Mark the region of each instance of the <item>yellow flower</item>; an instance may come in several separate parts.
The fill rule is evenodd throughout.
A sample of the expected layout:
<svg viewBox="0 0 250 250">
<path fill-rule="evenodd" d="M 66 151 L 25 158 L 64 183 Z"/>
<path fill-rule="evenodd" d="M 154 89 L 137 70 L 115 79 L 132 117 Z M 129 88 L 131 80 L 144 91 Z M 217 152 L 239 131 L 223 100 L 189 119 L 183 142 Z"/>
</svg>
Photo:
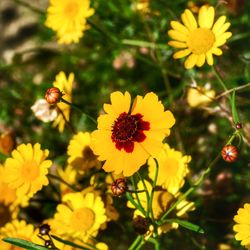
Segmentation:
<svg viewBox="0 0 250 250">
<path fill-rule="evenodd" d="M 207 60 L 208 65 L 213 65 L 213 54 L 218 56 L 222 55 L 222 51 L 219 47 L 226 43 L 226 40 L 232 36 L 231 32 L 226 32 L 230 25 L 230 23 L 226 22 L 226 17 L 224 16 L 219 17 L 217 21 L 214 24 L 214 18 L 215 12 L 214 8 L 205 5 L 200 8 L 198 16 L 198 26 L 196 20 L 194 16 L 190 10 L 186 9 L 181 17 L 183 24 L 179 22 L 175 21 L 171 21 L 171 25 L 172 29 L 168 31 L 168 35 L 174 40 L 167 43 L 171 46 L 182 50 L 177 52 L 172 56 L 176 59 L 182 58 L 188 56 L 184 64 L 185 68 L 189 69 L 195 66 L 201 67 Z"/>
<path fill-rule="evenodd" d="M 68 236 L 75 238 L 80 238 L 85 242 L 90 236 L 92 237 L 96 236 L 100 227 L 107 219 L 105 212 L 104 204 L 100 196 L 96 197 L 94 193 L 88 193 L 84 195 L 78 191 L 77 193 L 69 193 L 63 196 L 63 200 L 64 204 L 59 204 L 57 207 L 57 211 L 51 224 L 53 230 L 59 234 L 63 236 Z"/>
<path fill-rule="evenodd" d="M 60 72 L 60 73 L 56 75 L 56 78 L 53 84 L 53 86 L 59 88 L 60 90 L 63 94 L 63 99 L 71 103 L 72 101 L 72 87 L 74 79 L 74 74 L 72 73 L 71 72 L 67 80 L 67 78 L 64 72 Z M 56 119 L 53 124 L 54 127 L 58 126 L 59 132 L 61 132 L 62 133 L 64 129 L 66 121 L 68 122 L 70 118 L 70 105 L 69 105 L 65 103 L 61 102 L 57 104 L 57 106 L 59 110 L 58 115 Z"/>
<path fill-rule="evenodd" d="M 183 156 L 182 153 L 171 148 L 168 144 L 164 144 L 163 148 L 156 158 L 158 162 L 159 168 L 158 176 L 157 181 L 157 185 L 161 186 L 166 189 L 170 193 L 175 195 L 184 184 L 184 179 L 188 172 L 189 172 L 188 168 L 188 164 L 191 160 L 191 156 Z M 148 160 L 149 170 L 149 177 L 153 180 L 155 175 L 156 165 L 155 159 L 151 158 Z"/>
<path fill-rule="evenodd" d="M 189 88 L 187 94 L 187 103 L 188 103 L 190 107 L 196 107 L 205 106 L 212 102 L 216 94 L 216 92 L 215 91 L 211 89 L 207 89 L 203 87 L 197 87 L 195 88 Z"/>
<path fill-rule="evenodd" d="M 21 248 L 20 247 L 12 245 L 8 243 L 3 242 L 1 239 L 8 237 L 18 238 L 23 239 L 29 241 L 34 241 L 36 237 L 35 232 L 33 225 L 29 224 L 22 220 L 21 221 L 17 220 L 13 220 L 12 222 L 7 223 L 4 227 L 0 229 L 0 249 L 3 250 L 18 250 Z"/>
<path fill-rule="evenodd" d="M 115 174 L 119 174 L 122 172 L 124 176 L 132 176 L 143 165 L 150 156 L 156 156 L 161 149 L 163 139 L 170 134 L 170 128 L 174 125 L 175 121 L 173 114 L 169 111 L 164 111 L 164 106 L 158 99 L 157 95 L 151 92 L 145 95 L 145 97 L 137 96 L 131 108 L 131 98 L 129 93 L 115 92 L 111 94 L 111 104 L 104 104 L 103 108 L 106 114 L 101 115 L 98 119 L 98 129 L 92 133 L 92 142 L 91 146 L 94 153 L 99 156 L 98 160 L 106 161 L 103 168 L 106 172 L 114 171 Z"/>
<path fill-rule="evenodd" d="M 50 4 L 47 10 L 47 18 L 45 22 L 45 25 L 53 30 L 57 33 L 58 43 L 63 44 L 78 43 L 80 38 L 82 37 L 84 32 L 88 27 L 86 19 L 94 14 L 94 9 L 90 8 L 90 0 L 50 0 Z"/>
<path fill-rule="evenodd" d="M 68 148 L 67 153 L 69 156 L 68 160 L 68 164 L 72 166 L 72 167 L 81 171 L 82 172 L 89 169 L 93 167 L 97 167 L 101 164 L 100 163 L 97 159 L 90 147 L 90 142 L 91 136 L 90 138 L 90 133 L 86 132 L 85 133 L 81 132 L 79 132 L 75 135 L 74 135 L 69 144 Z"/>
<path fill-rule="evenodd" d="M 235 238 L 236 240 L 241 241 L 241 245 L 246 246 L 250 246 L 250 203 L 246 203 L 243 208 L 240 208 L 237 213 L 238 214 L 234 216 L 234 221 L 238 224 L 234 225 L 233 229 L 236 233 Z"/>
<path fill-rule="evenodd" d="M 21 198 L 25 196 L 27 197 L 31 197 L 44 186 L 48 184 L 48 180 L 46 175 L 48 174 L 48 169 L 52 163 L 51 161 L 46 159 L 50 151 L 40 149 L 41 144 L 37 143 L 33 146 L 30 144 L 22 144 L 16 148 L 12 153 L 12 157 L 7 159 L 5 163 L 5 181 L 10 188 L 16 189 L 17 196 Z"/>
</svg>

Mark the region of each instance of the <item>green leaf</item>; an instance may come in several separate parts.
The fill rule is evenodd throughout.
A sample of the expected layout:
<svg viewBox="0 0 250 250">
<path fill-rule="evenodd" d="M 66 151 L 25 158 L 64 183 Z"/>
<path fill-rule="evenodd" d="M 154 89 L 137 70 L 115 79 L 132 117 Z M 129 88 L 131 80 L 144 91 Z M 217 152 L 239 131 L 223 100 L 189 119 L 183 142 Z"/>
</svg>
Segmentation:
<svg viewBox="0 0 250 250">
<path fill-rule="evenodd" d="M 49 249 L 45 247 L 28 241 L 22 239 L 16 238 L 6 238 L 2 239 L 3 241 L 20 247 L 25 249 L 32 250 L 47 250 Z M 49 248 L 52 250 L 53 250 L 53 248 Z"/>
<path fill-rule="evenodd" d="M 235 89 L 232 94 L 231 105 L 232 111 L 232 115 L 234 123 L 236 124 L 240 122 L 236 107 L 235 96 Z"/>
<path fill-rule="evenodd" d="M 87 248 L 85 247 L 74 243 L 70 241 L 62 239 L 61 238 L 54 235 L 51 235 L 52 238 L 67 245 L 77 248 L 85 250 L 96 249 L 97 249 L 96 247 L 88 243 L 83 243 L 90 247 Z"/>
<path fill-rule="evenodd" d="M 195 232 L 203 234 L 204 232 L 204 230 L 199 226 L 190 222 L 184 220 L 174 219 L 170 219 L 166 221 L 169 222 L 173 223 L 174 222 L 185 228 Z"/>
</svg>

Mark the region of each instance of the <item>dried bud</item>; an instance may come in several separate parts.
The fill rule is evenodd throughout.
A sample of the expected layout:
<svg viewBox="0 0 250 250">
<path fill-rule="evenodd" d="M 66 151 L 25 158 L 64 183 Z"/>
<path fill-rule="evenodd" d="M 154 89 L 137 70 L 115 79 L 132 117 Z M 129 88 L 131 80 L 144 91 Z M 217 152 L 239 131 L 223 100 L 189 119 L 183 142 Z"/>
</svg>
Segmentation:
<svg viewBox="0 0 250 250">
<path fill-rule="evenodd" d="M 144 234 L 148 231 L 150 224 L 151 220 L 149 218 L 145 218 L 141 216 L 138 215 L 135 219 L 134 217 L 133 223 L 133 227 L 135 231 L 139 234 Z"/>
<path fill-rule="evenodd" d="M 51 240 L 45 240 L 44 245 L 46 245 L 44 246 L 48 248 L 52 247 L 52 243 Z"/>
<path fill-rule="evenodd" d="M 62 96 L 62 92 L 57 88 L 55 87 L 51 87 L 53 88 L 50 88 L 46 91 L 45 96 L 46 101 L 50 104 L 55 104 L 59 102 Z"/>
<path fill-rule="evenodd" d="M 50 226 L 48 224 L 44 224 L 40 226 L 39 229 L 39 233 L 42 235 L 47 235 L 50 231 Z"/>
<path fill-rule="evenodd" d="M 242 129 L 242 124 L 241 123 L 237 123 L 236 125 L 235 123 L 235 127 L 237 130 Z"/>
<path fill-rule="evenodd" d="M 112 191 L 115 196 L 119 196 L 125 193 L 127 189 L 127 187 L 126 180 L 123 178 L 119 178 L 117 179 L 112 183 L 111 188 Z"/>
<path fill-rule="evenodd" d="M 223 159 L 227 162 L 232 162 L 236 161 L 236 160 L 238 156 L 238 151 L 236 147 L 232 145 L 227 145 L 225 146 L 224 146 L 221 152 L 221 155 Z"/>
</svg>

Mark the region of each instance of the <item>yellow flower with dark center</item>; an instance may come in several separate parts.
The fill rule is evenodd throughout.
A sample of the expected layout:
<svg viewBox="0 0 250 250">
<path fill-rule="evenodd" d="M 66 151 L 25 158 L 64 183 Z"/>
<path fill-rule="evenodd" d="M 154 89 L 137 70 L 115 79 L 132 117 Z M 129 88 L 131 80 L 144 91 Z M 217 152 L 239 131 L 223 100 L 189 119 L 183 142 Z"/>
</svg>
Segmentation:
<svg viewBox="0 0 250 250">
<path fill-rule="evenodd" d="M 234 221 L 238 224 L 234 225 L 233 229 L 236 233 L 235 238 L 236 240 L 241 241 L 241 245 L 245 246 L 250 248 L 250 203 L 246 203 L 243 208 L 240 208 L 237 213 L 238 214 L 234 216 Z"/>
<path fill-rule="evenodd" d="M 63 99 L 70 103 L 72 102 L 72 87 L 74 79 L 74 74 L 72 73 L 71 72 L 67 80 L 67 78 L 64 72 L 61 71 L 60 73 L 56 75 L 56 78 L 53 84 L 53 86 L 58 88 L 63 94 Z M 58 111 L 59 109 L 58 115 L 53 124 L 54 128 L 58 126 L 59 132 L 63 132 L 65 125 L 66 121 L 69 122 L 70 118 L 70 105 L 67 104 L 63 102 L 59 102 L 58 104 L 57 102 Z"/>
<path fill-rule="evenodd" d="M 90 147 L 90 139 L 91 141 L 90 133 L 86 132 L 85 133 L 81 132 L 79 132 L 75 135 L 74 135 L 69 144 L 68 148 L 67 153 L 69 156 L 68 160 L 68 164 L 72 166 L 74 168 L 83 172 L 91 168 L 100 166 L 100 162 L 97 160 L 97 156 L 95 155 Z"/>
<path fill-rule="evenodd" d="M 12 245 L 8 243 L 3 242 L 1 239 L 8 237 L 15 238 L 19 238 L 25 240 L 34 242 L 36 238 L 35 230 L 33 225 L 29 224 L 27 224 L 24 220 L 18 221 L 20 220 L 14 220 L 11 222 L 7 223 L 4 227 L 0 229 L 0 249 L 3 250 L 20 250 L 21 248 L 17 246 Z"/>
<path fill-rule="evenodd" d="M 49 184 L 47 177 L 49 167 L 52 165 L 51 161 L 46 159 L 49 153 L 49 150 L 41 150 L 40 147 L 41 147 L 39 143 L 37 143 L 33 146 L 30 144 L 22 144 L 15 149 L 12 153 L 12 157 L 7 159 L 5 163 L 5 181 L 10 188 L 16 189 L 16 193 L 18 198 L 27 197 L 31 197 L 44 186 Z"/>
<path fill-rule="evenodd" d="M 57 211 L 54 218 L 51 222 L 52 229 L 58 234 L 68 237 L 77 238 L 81 238 L 84 242 L 90 237 L 96 236 L 100 227 L 107 219 L 105 212 L 104 204 L 100 196 L 97 196 L 93 193 L 88 193 L 84 195 L 79 192 L 75 193 L 70 193 L 63 196 L 63 204 L 59 204 L 57 207 Z"/>
<path fill-rule="evenodd" d="M 47 10 L 47 18 L 45 22 L 45 25 L 53 30 L 57 33 L 58 42 L 62 44 L 78 43 L 80 38 L 83 36 L 84 32 L 88 27 L 86 19 L 94 14 L 94 9 L 90 7 L 90 0 L 50 0 L 50 4 Z"/>
<path fill-rule="evenodd" d="M 103 108 L 106 114 L 100 115 L 98 119 L 98 129 L 92 133 L 92 140 L 91 147 L 94 153 L 99 156 L 98 160 L 106 161 L 103 168 L 106 172 L 114 171 L 114 174 L 119 174 L 122 172 L 124 176 L 132 176 L 143 165 L 150 156 L 155 157 L 161 149 L 163 139 L 170 134 L 170 128 L 174 125 L 175 121 L 173 114 L 169 111 L 164 111 L 164 106 L 158 99 L 157 95 L 151 92 L 145 95 L 145 97 L 137 96 L 131 108 L 131 98 L 129 93 L 115 92 L 111 94 L 111 104 L 104 104 Z"/>
<path fill-rule="evenodd" d="M 232 33 L 230 32 L 226 32 L 230 25 L 230 23 L 226 21 L 226 17 L 224 16 L 219 17 L 217 21 L 214 24 L 214 19 L 215 13 L 214 8 L 210 6 L 205 5 L 200 8 L 198 16 L 198 25 L 194 16 L 190 10 L 186 9 L 181 17 L 183 24 L 177 21 L 171 21 L 170 26 L 171 24 L 172 29 L 168 31 L 168 35 L 174 40 L 167 43 L 171 46 L 182 50 L 174 53 L 173 57 L 176 59 L 182 58 L 188 56 L 184 64 L 185 68 L 189 69 L 195 66 L 201 67 L 207 60 L 208 65 L 213 65 L 213 54 L 218 56 L 222 55 L 222 51 L 219 47 L 226 43 L 226 40 L 231 37 Z"/>
<path fill-rule="evenodd" d="M 161 186 L 169 192 L 174 195 L 177 193 L 184 184 L 185 180 L 184 179 L 189 171 L 188 168 L 188 164 L 191 160 L 191 156 L 183 156 L 181 152 L 171 148 L 168 144 L 164 144 L 164 145 L 160 153 L 157 155 L 156 160 L 158 161 L 159 169 L 157 181 L 157 185 Z M 153 180 L 155 175 L 156 165 L 155 159 L 151 158 L 148 160 L 149 170 L 149 177 Z"/>
</svg>

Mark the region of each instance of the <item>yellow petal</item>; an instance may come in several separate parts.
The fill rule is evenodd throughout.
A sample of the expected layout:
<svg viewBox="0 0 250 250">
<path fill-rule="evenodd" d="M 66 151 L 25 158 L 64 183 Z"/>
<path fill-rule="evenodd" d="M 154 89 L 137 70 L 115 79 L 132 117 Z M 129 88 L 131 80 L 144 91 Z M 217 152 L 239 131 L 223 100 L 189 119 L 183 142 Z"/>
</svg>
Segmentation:
<svg viewBox="0 0 250 250">
<path fill-rule="evenodd" d="M 186 59 L 186 61 L 184 63 L 185 68 L 190 69 L 194 67 L 197 62 L 198 58 L 198 55 L 192 54 Z"/>
<path fill-rule="evenodd" d="M 174 59 L 178 59 L 186 56 L 190 54 L 192 52 L 188 49 L 183 49 L 185 50 L 181 50 L 175 53 L 174 53 L 173 57 Z"/>
<path fill-rule="evenodd" d="M 186 43 L 175 41 L 169 41 L 168 44 L 169 45 L 176 48 L 186 48 L 187 47 Z"/>
<path fill-rule="evenodd" d="M 203 54 L 199 55 L 196 65 L 199 67 L 201 67 L 205 62 L 205 56 L 206 55 Z"/>
<path fill-rule="evenodd" d="M 180 23 L 176 21 L 171 21 L 171 22 L 170 24 L 173 29 L 187 35 L 189 34 L 189 31 L 185 26 Z"/>
<path fill-rule="evenodd" d="M 228 31 L 228 27 L 229 28 L 231 24 L 228 22 L 223 25 L 221 27 L 215 34 L 216 38 L 223 34 L 227 29 Z"/>
<path fill-rule="evenodd" d="M 210 51 L 206 53 L 206 58 L 208 65 L 211 65 L 209 66 L 213 65 L 213 57 L 211 52 Z"/>
<path fill-rule="evenodd" d="M 170 30 L 169 29 L 168 34 L 172 39 L 183 42 L 187 41 L 187 35 L 184 34 L 178 31 L 174 30 Z"/>
<path fill-rule="evenodd" d="M 211 52 L 216 55 L 218 56 L 222 55 L 222 50 L 216 47 L 214 48 L 212 48 Z"/>
<path fill-rule="evenodd" d="M 185 26 L 191 31 L 197 28 L 197 23 L 191 11 L 187 9 L 186 9 L 182 15 L 181 14 L 181 18 Z"/>
<path fill-rule="evenodd" d="M 216 34 L 220 29 L 222 27 L 226 20 L 226 16 L 222 16 L 218 18 L 218 19 L 215 23 L 212 29 L 212 31 Z"/>
<path fill-rule="evenodd" d="M 125 94 L 120 93 L 122 92 L 117 91 L 115 92 L 113 92 L 110 96 L 112 107 L 113 111 L 118 115 L 124 112 L 128 112 L 130 108 L 130 105 L 131 99 L 130 95 L 126 90 Z"/>
<path fill-rule="evenodd" d="M 210 29 L 212 27 L 214 20 L 214 16 L 215 12 L 213 7 L 202 6 L 199 12 L 198 19 L 199 26 L 202 28 L 205 28 Z"/>
</svg>

